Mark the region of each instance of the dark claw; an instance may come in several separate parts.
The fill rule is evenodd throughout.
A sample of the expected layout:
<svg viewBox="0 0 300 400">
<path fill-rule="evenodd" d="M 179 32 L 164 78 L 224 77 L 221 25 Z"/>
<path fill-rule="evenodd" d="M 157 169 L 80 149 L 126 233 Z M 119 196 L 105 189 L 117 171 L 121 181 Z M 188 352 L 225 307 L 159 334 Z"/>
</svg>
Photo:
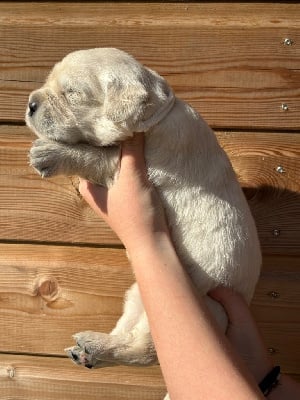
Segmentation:
<svg viewBox="0 0 300 400">
<path fill-rule="evenodd" d="M 51 169 L 49 168 L 45 168 L 41 170 L 40 173 L 43 178 L 47 178 L 47 177 L 51 176 Z"/>
</svg>

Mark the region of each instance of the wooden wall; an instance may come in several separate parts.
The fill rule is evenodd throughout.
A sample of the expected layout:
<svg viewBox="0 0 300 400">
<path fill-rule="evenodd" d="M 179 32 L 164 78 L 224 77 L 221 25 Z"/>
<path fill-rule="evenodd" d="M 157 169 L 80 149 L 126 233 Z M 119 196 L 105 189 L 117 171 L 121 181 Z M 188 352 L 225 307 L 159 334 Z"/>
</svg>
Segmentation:
<svg viewBox="0 0 300 400">
<path fill-rule="evenodd" d="M 27 155 L 33 136 L 24 125 L 24 115 L 29 92 L 42 84 L 51 67 L 67 53 L 73 50 L 95 47 L 120 47 L 166 77 L 179 97 L 186 100 L 198 110 L 215 129 L 221 143 L 227 151 L 248 199 L 257 223 L 264 257 L 264 265 L 253 303 L 252 309 L 275 361 L 281 365 L 283 370 L 299 379 L 300 373 L 300 134 L 300 5 L 296 3 L 211 3 L 132 3 L 40 2 L 34 3 L 0 2 L 0 307 L 0 392 L 3 399 L 44 399 L 161 399 L 165 390 L 159 368 L 131 368 L 119 367 L 93 371 L 87 371 L 72 364 L 64 355 L 63 349 L 72 344 L 71 335 L 80 330 L 110 330 L 121 313 L 123 293 L 133 280 L 129 265 L 121 245 L 114 234 L 91 211 L 78 194 L 76 178 L 59 177 L 43 181 L 29 166 Z"/>
</svg>

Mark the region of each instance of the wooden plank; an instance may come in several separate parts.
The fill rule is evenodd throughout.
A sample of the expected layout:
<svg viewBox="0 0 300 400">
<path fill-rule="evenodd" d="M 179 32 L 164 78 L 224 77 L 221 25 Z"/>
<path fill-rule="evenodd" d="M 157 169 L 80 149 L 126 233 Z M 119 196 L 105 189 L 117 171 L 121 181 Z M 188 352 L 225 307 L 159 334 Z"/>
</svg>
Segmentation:
<svg viewBox="0 0 300 400">
<path fill-rule="evenodd" d="M 218 137 L 220 143 L 227 153 L 237 174 L 240 183 L 244 190 L 256 222 L 264 254 L 299 254 L 300 236 L 299 220 L 300 216 L 300 181 L 299 177 L 300 163 L 300 134 L 268 134 L 239 132 L 233 133 L 219 132 Z M 297 221 L 296 225 L 291 221 Z"/>
<path fill-rule="evenodd" d="M 26 127 L 0 126 L 0 240 L 74 243 L 107 244 L 120 245 L 118 238 L 93 212 L 82 199 L 76 188 L 77 178 L 57 177 L 47 180 L 41 179 L 28 165 L 27 155 L 31 142 L 34 138 Z M 240 181 L 245 191 L 257 224 L 263 251 L 267 254 L 299 254 L 300 248 L 299 198 L 300 188 L 299 172 L 300 166 L 300 134 L 274 134 L 235 132 L 219 132 L 217 136 L 221 144 L 228 153 Z M 284 172 L 280 173 L 275 169 L 281 165 Z"/>
<path fill-rule="evenodd" d="M 257 286 L 251 309 L 259 327 L 267 347 L 276 365 L 281 365 L 284 372 L 293 374 L 294 373 L 299 374 L 300 358 L 299 348 L 300 328 L 299 308 L 300 304 L 298 296 L 300 277 L 300 261 L 299 257 L 269 256 L 263 258 L 263 267 L 260 279 Z"/>
<path fill-rule="evenodd" d="M 1 395 L 3 399 L 24 400 L 42 399 L 47 400 L 80 400 L 84 397 L 90 400 L 121 400 L 125 399 L 148 400 L 159 400 L 163 398 L 166 391 L 159 367 L 138 368 L 130 367 L 117 367 L 94 370 L 88 370 L 72 364 L 70 360 L 58 358 L 40 357 L 0 354 L 0 377 Z"/>
<path fill-rule="evenodd" d="M 293 373 L 300 374 L 300 334 L 300 323 L 288 324 L 283 323 L 279 324 L 259 323 L 258 325 L 269 351 L 273 358 L 276 365 L 281 365 L 285 373 Z"/>
<path fill-rule="evenodd" d="M 0 315 L 1 323 L 5 328 L 0 335 L 4 340 L 0 340 L 0 351 L 11 351 L 48 354 L 64 354 L 63 349 L 70 346 L 73 342 L 71 336 L 75 333 L 82 330 L 92 330 L 108 332 L 113 328 L 122 312 L 123 297 L 127 288 L 132 284 L 133 278 L 124 250 L 86 248 L 55 246 L 7 245 L 0 243 Z"/>
<path fill-rule="evenodd" d="M 300 315 L 299 311 L 300 303 L 299 297 L 300 279 L 300 257 L 277 256 L 265 256 L 263 259 L 263 266 L 260 278 L 251 307 L 255 317 L 256 321 L 261 322 L 276 323 L 287 323 L 291 322 L 300 323 Z"/>
<path fill-rule="evenodd" d="M 71 365 L 70 361 L 62 359 L 9 355 L 0 355 L 0 375 L 1 393 L 4 399 L 25 400 L 30 400 L 40 398 L 44 400 L 55 400 L 59 399 L 68 400 L 82 400 L 83 396 L 91 400 L 120 400 L 124 399 L 149 400 L 161 400 L 165 393 L 164 383 L 159 371 L 158 367 L 143 368 L 123 367 L 117 367 L 91 371 Z M 290 374 L 293 379 L 300 381 L 300 375 Z"/>
<path fill-rule="evenodd" d="M 57 10 L 52 3 L 0 3 L 0 35 L 3 39 L 0 44 L 0 50 L 3 56 L 0 68 L 0 121 L 23 121 L 29 92 L 41 85 L 52 66 L 68 52 L 79 49 L 104 46 L 119 47 L 131 53 L 144 63 L 165 76 L 179 96 L 188 101 L 215 127 L 296 129 L 300 127 L 299 64 L 299 48 L 297 44 L 300 40 L 299 17 L 300 6 L 296 4 L 276 4 L 271 12 L 268 4 L 205 4 L 151 4 L 147 3 L 123 4 L 106 3 L 90 4 L 61 3 Z M 280 107 L 283 102 L 288 104 L 289 112 L 283 112 Z M 291 46 L 283 45 L 287 36 L 294 41 Z"/>
<path fill-rule="evenodd" d="M 299 382 L 300 385 L 300 375 L 289 374 L 290 377 L 294 380 L 298 382 Z"/>
<path fill-rule="evenodd" d="M 124 26 L 133 25 L 160 25 L 162 22 L 167 25 L 180 24 L 190 26 L 196 23 L 205 26 L 237 26 L 241 27 L 254 26 L 297 28 L 300 18 L 298 13 L 299 9 L 298 4 L 281 4 L 275 1 L 270 8 L 266 2 L 246 2 L 242 3 L 230 2 L 204 2 L 200 4 L 173 2 L 169 4 L 163 1 L 154 3 L 142 2 L 118 2 L 117 7 L 115 2 L 106 2 L 100 8 L 98 4 L 92 3 L 79 5 L 71 1 L 59 1 L 59 6 L 53 2 L 34 2 L 30 5 L 26 2 L 17 2 L 13 4 L 9 1 L 2 1 L 1 6 L 1 12 L 0 21 L 5 25 L 10 25 L 18 22 L 20 18 L 24 18 L 30 25 L 43 25 L 51 23 L 60 26 L 65 20 L 67 12 L 69 25 L 79 21 L 86 26 L 98 24 L 100 17 L 103 24 L 109 26 L 113 24 Z M 129 14 L 132 19 L 125 19 Z M 114 14 L 117 8 L 118 12 Z"/>
<path fill-rule="evenodd" d="M 80 330 L 91 330 L 110 331 L 121 314 L 124 293 L 134 280 L 123 249 L 99 249 L 83 247 L 7 244 L 0 244 L 0 325 L 5 328 L 0 331 L 0 351 L 37 354 L 64 355 L 63 349 L 73 343 L 71 335 Z M 263 333 L 267 347 L 275 349 L 275 357 L 280 357 L 281 365 L 290 373 L 300 373 L 300 354 L 295 351 L 299 346 L 300 321 L 299 316 L 300 300 L 300 275 L 299 258 L 287 257 L 265 257 L 261 280 L 258 285 L 252 307 L 256 319 Z M 269 294 L 273 291 L 279 293 L 279 297 L 273 297 Z"/>
</svg>

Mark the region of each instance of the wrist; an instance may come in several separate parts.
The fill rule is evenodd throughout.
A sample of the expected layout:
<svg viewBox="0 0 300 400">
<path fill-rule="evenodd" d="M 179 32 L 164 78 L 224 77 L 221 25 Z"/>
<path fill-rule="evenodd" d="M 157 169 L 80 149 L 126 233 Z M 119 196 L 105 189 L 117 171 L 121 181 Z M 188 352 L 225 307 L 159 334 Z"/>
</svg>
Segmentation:
<svg viewBox="0 0 300 400">
<path fill-rule="evenodd" d="M 142 236 L 137 240 L 133 242 L 125 244 L 128 255 L 131 262 L 138 262 L 142 261 L 151 254 L 153 255 L 155 254 L 159 257 L 169 254 L 175 251 L 171 238 L 167 232 L 156 232 L 158 233 Z"/>
<path fill-rule="evenodd" d="M 254 377 L 256 381 L 258 384 L 262 382 L 262 381 L 270 372 L 274 367 L 274 365 L 268 358 L 264 359 L 264 358 L 261 354 L 261 362 L 260 364 L 255 366 L 255 372 L 253 372 Z"/>
<path fill-rule="evenodd" d="M 266 397 L 278 386 L 280 377 L 280 373 L 281 371 L 280 366 L 276 366 L 271 369 L 267 373 L 259 384 L 259 387 L 261 391 L 264 395 Z"/>
</svg>

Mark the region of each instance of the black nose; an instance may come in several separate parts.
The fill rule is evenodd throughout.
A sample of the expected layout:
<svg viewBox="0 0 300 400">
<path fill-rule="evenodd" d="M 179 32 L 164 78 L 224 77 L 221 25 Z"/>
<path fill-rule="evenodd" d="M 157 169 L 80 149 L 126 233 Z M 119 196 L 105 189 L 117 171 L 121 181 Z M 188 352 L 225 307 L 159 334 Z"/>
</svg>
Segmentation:
<svg viewBox="0 0 300 400">
<path fill-rule="evenodd" d="M 33 115 L 36 111 L 38 107 L 38 104 L 35 102 L 30 102 L 29 105 L 29 116 L 33 116 Z"/>
</svg>

